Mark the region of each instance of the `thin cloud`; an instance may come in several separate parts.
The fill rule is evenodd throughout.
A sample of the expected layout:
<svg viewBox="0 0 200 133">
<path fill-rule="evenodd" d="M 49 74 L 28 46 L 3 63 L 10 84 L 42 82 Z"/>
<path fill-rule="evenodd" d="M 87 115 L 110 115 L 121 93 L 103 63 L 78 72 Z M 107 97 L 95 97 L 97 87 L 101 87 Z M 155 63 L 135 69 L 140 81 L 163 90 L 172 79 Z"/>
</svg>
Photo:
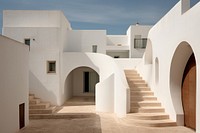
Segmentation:
<svg viewBox="0 0 200 133">
<path fill-rule="evenodd" d="M 85 22 L 103 24 L 112 24 L 129 23 L 129 21 L 135 19 L 140 20 L 144 19 L 143 20 L 147 19 L 149 23 L 151 21 L 156 17 L 153 16 L 159 16 L 158 12 L 155 11 L 149 12 L 152 7 L 147 8 L 138 10 L 136 9 L 128 10 L 122 7 L 117 6 L 101 5 L 93 5 L 81 3 L 73 3 L 74 7 L 73 9 L 70 7 L 65 9 L 64 11 L 66 15 L 70 21 L 79 22 Z M 148 13 L 147 11 L 148 9 Z"/>
<path fill-rule="evenodd" d="M 62 10 L 66 16 L 69 21 L 73 24 L 74 23 L 79 24 L 75 26 L 79 28 L 85 28 L 83 26 L 90 27 L 91 23 L 94 26 L 91 26 L 95 29 L 95 25 L 103 25 L 100 27 L 105 27 L 111 31 L 112 33 L 118 29 L 122 29 L 125 31 L 129 25 L 139 22 L 143 24 L 153 24 L 157 22 L 178 0 L 172 1 L 161 1 L 155 0 L 151 1 L 147 0 L 125 0 L 127 1 L 121 0 L 0 0 L 0 27 L 2 24 L 2 11 L 7 9 L 12 10 Z"/>
</svg>

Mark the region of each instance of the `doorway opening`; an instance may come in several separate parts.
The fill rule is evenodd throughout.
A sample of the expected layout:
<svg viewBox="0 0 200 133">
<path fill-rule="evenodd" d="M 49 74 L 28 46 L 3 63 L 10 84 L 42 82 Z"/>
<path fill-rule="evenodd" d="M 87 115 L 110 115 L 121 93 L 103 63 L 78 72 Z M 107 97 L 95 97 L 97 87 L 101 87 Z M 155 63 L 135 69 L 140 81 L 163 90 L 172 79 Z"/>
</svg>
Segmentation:
<svg viewBox="0 0 200 133">
<path fill-rule="evenodd" d="M 19 105 L 19 129 L 23 128 L 25 125 L 25 103 L 23 103 Z"/>
<path fill-rule="evenodd" d="M 65 83 L 65 90 L 66 100 L 69 101 L 75 101 L 85 105 L 86 104 L 90 105 L 94 105 L 95 103 L 95 91 L 96 85 L 99 81 L 99 76 L 97 72 L 91 68 L 87 67 L 78 67 L 70 72 L 70 73 L 67 77 Z"/>
</svg>

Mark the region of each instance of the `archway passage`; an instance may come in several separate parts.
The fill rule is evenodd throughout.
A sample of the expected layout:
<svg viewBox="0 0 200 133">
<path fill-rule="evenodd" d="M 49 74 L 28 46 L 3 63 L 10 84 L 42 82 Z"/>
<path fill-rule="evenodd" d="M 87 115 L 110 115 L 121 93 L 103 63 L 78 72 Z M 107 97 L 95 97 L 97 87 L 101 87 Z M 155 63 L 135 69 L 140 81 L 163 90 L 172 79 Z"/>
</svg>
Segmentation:
<svg viewBox="0 0 200 133">
<path fill-rule="evenodd" d="M 99 76 L 97 72 L 91 68 L 87 67 L 79 67 L 77 68 L 76 68 L 70 72 L 65 82 L 65 98 L 68 102 L 69 104 L 70 102 L 73 104 L 81 104 L 85 105 L 86 104 L 91 105 L 95 104 L 95 89 L 96 85 L 99 81 Z"/>
<path fill-rule="evenodd" d="M 191 128 L 195 130 L 196 128 L 196 63 L 195 59 L 194 54 L 192 54 L 189 59 L 185 68 L 185 69 L 182 82 L 182 101 L 184 113 L 184 122 L 185 126 Z"/>
</svg>

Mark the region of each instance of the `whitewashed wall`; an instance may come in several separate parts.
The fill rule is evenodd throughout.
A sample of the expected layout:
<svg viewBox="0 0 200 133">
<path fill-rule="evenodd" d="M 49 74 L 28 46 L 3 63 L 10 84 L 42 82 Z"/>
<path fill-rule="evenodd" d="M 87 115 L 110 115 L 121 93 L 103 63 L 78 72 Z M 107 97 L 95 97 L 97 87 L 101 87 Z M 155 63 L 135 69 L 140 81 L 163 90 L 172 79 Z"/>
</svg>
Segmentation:
<svg viewBox="0 0 200 133">
<path fill-rule="evenodd" d="M 115 59 L 115 61 L 120 68 L 124 70 L 125 70 L 128 69 L 126 70 L 131 69 L 136 69 L 137 66 L 142 63 L 142 59 L 140 58 L 130 58 L 126 59 Z"/>
<path fill-rule="evenodd" d="M 0 62 L 1 60 L 0 69 L 0 104 L 1 108 L 0 119 L 0 132 L 3 133 L 13 133 L 18 131 L 19 129 L 19 104 L 25 103 L 25 126 L 27 126 L 29 122 L 28 109 L 28 88 L 29 84 L 28 77 L 28 61 L 29 57 L 28 52 L 28 47 L 25 45 L 18 42 L 2 36 L 0 34 Z"/>
<path fill-rule="evenodd" d="M 60 56 L 62 56 L 62 50 L 67 41 L 67 37 L 65 37 L 67 31 L 71 29 L 70 25 L 68 21 L 64 16 L 62 12 L 58 11 L 14 11 L 4 11 L 3 33 L 4 35 L 19 41 L 23 43 L 25 38 L 30 38 L 31 42 L 30 46 L 29 59 L 29 74 L 30 84 L 29 86 L 30 92 L 41 98 L 45 101 L 49 101 L 53 104 L 58 105 L 57 97 L 59 96 L 60 80 L 60 71 L 62 62 L 60 62 Z M 56 74 L 47 74 L 47 61 L 56 61 Z"/>
<path fill-rule="evenodd" d="M 66 18 L 65 18 L 62 17 L 64 16 L 62 12 L 60 11 L 41 10 L 4 10 L 3 12 L 4 16 L 3 21 L 3 27 L 59 27 L 61 26 L 61 22 L 64 19 L 65 23 L 69 28 L 70 26 L 70 24 Z"/>
<path fill-rule="evenodd" d="M 72 30 L 68 32 L 68 38 L 69 38 L 67 43 L 67 47 L 65 47 L 64 51 L 67 52 L 92 52 L 92 45 L 97 45 L 97 53 L 101 53 L 105 54 L 106 52 L 106 31 L 102 30 Z"/>
<path fill-rule="evenodd" d="M 166 110 L 166 112 L 170 114 L 171 119 L 175 120 L 179 125 L 183 125 L 183 112 L 181 98 L 181 84 L 183 72 L 187 61 L 192 51 L 195 55 L 197 68 L 197 92 L 196 97 L 197 95 L 196 102 L 196 132 L 200 132 L 200 93 L 199 84 L 200 70 L 199 72 L 200 52 L 199 45 L 200 39 L 199 37 L 200 27 L 198 26 L 200 22 L 199 16 L 200 10 L 200 3 L 197 3 L 193 8 L 189 9 L 187 4 L 189 0 L 183 0 L 178 3 L 151 29 L 148 36 L 152 45 L 152 49 L 147 49 L 149 50 L 145 52 L 152 52 L 152 64 L 145 64 L 145 60 L 138 70 L 142 73 L 142 66 L 145 68 L 148 65 L 152 65 L 151 69 L 145 74 L 143 73 L 143 77 L 149 77 L 149 83 L 156 95 L 162 103 Z M 159 78 L 157 84 L 155 80 L 155 75 L 156 71 L 158 71 Z M 156 70 L 155 63 L 156 59 L 158 60 L 159 70 Z M 182 8 L 185 10 L 183 14 Z M 187 3 L 180 3 L 185 1 Z M 154 75 L 147 75 L 151 73 Z"/>
<path fill-rule="evenodd" d="M 97 72 L 99 74 L 100 78 L 100 82 L 96 85 L 98 94 L 96 92 L 96 101 L 100 101 L 102 97 L 109 98 L 100 102 L 101 106 L 99 106 L 98 102 L 96 103 L 97 109 L 101 109 L 101 111 L 110 112 L 114 111 L 119 117 L 124 116 L 125 116 L 128 111 L 128 106 L 129 102 L 127 99 L 129 96 L 128 85 L 123 70 L 118 67 L 113 58 L 103 54 L 87 53 L 69 53 L 67 52 L 63 54 L 63 60 L 62 81 L 61 85 L 62 84 L 60 92 L 60 103 L 63 103 L 67 98 L 66 91 L 67 91 L 64 85 L 67 77 L 72 70 L 79 67 L 86 66 L 91 68 Z M 106 88 L 100 88 L 103 87 L 109 88 L 109 90 L 104 89 Z M 101 94 L 105 94 L 106 92 L 107 96 L 106 97 Z M 114 101 L 114 103 L 110 102 L 106 102 L 109 101 Z M 113 79 L 110 75 L 114 75 Z M 115 92 L 113 96 L 113 93 L 110 92 Z M 113 107 L 112 109 L 110 108 Z"/>
<path fill-rule="evenodd" d="M 107 45 L 120 45 L 118 44 L 123 45 L 128 45 L 128 36 L 126 35 L 107 35 Z"/>
<path fill-rule="evenodd" d="M 129 40 L 128 40 L 130 47 L 130 57 L 133 58 L 142 58 L 145 51 L 145 49 L 135 49 L 134 47 L 134 43 L 135 35 L 141 35 L 142 38 L 147 38 L 149 31 L 152 27 L 153 26 L 145 25 L 131 25 L 127 31 L 127 35 L 129 36 Z"/>
</svg>

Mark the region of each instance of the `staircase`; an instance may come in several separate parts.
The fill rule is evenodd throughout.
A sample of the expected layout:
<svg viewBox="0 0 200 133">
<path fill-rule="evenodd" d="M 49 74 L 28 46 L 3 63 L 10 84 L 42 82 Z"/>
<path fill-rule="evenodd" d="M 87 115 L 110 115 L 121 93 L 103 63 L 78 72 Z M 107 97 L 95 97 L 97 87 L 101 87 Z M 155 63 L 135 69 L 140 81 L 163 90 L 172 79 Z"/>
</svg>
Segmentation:
<svg viewBox="0 0 200 133">
<path fill-rule="evenodd" d="M 161 106 L 161 104 L 154 95 L 154 94 L 139 74 L 134 70 L 125 70 L 126 77 L 130 88 L 130 101 L 131 103 L 130 108 L 130 112 L 131 113 L 127 114 L 127 117 L 122 119 L 123 123 L 127 124 L 128 125 L 144 126 L 151 127 L 161 127 L 172 126 L 176 126 L 176 122 L 174 122 L 169 119 L 169 115 L 165 113 L 165 109 Z"/>
<path fill-rule="evenodd" d="M 34 94 L 29 94 L 29 118 L 32 119 L 39 119 L 45 117 L 47 117 L 53 114 L 56 110 L 56 106 L 52 106 L 50 103 L 46 102 L 42 102 L 41 100 L 42 99 L 36 98 Z"/>
</svg>

